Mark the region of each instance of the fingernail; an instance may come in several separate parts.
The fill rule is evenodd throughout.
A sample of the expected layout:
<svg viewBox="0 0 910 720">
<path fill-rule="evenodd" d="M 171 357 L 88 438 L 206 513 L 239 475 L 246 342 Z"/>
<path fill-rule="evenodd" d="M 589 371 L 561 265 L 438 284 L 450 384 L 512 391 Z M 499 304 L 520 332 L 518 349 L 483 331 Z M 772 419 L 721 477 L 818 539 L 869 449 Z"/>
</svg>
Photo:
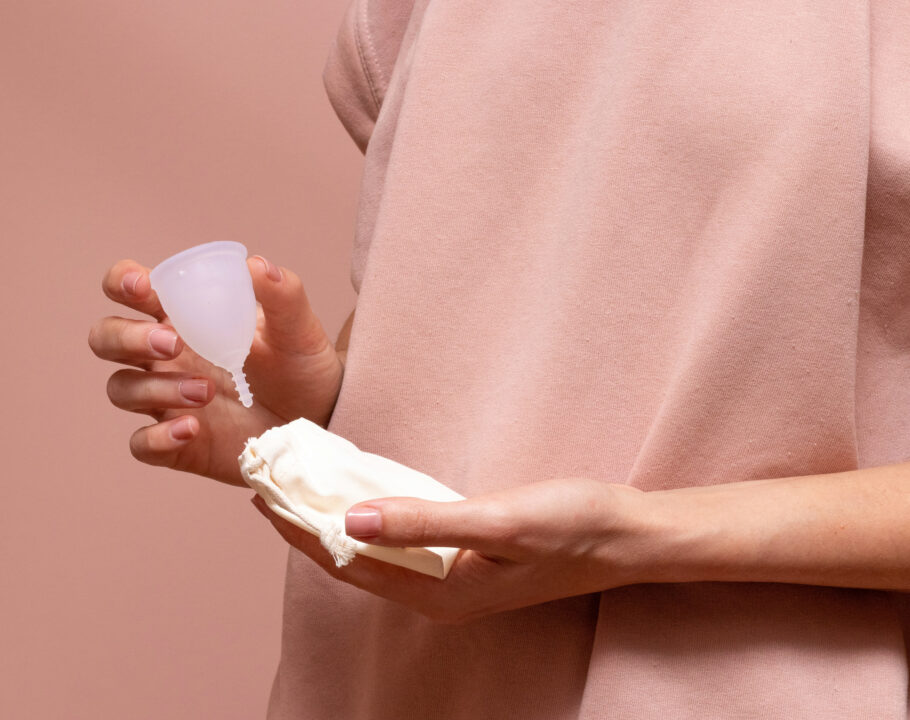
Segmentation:
<svg viewBox="0 0 910 720">
<path fill-rule="evenodd" d="M 157 329 L 150 332 L 148 338 L 148 342 L 153 351 L 169 357 L 173 356 L 176 347 L 177 339 L 176 334 L 167 330 Z"/>
<path fill-rule="evenodd" d="M 130 272 L 123 277 L 121 285 L 124 291 L 129 294 L 135 294 L 136 286 L 141 275 L 139 272 Z"/>
<path fill-rule="evenodd" d="M 189 379 L 178 382 L 178 388 L 181 395 L 188 400 L 195 402 L 205 401 L 208 396 L 208 382 L 204 379 Z"/>
<path fill-rule="evenodd" d="M 349 536 L 356 537 L 370 537 L 377 536 L 381 530 L 381 514 L 375 510 L 360 510 L 356 511 L 350 511 L 346 514 L 345 521 L 345 531 Z"/>
<path fill-rule="evenodd" d="M 262 263 L 266 271 L 267 276 L 272 280 L 277 282 L 281 280 L 282 276 L 279 268 L 265 258 L 259 255 L 253 256 Z"/>
<path fill-rule="evenodd" d="M 187 418 L 184 418 L 171 426 L 170 433 L 173 439 L 180 441 L 192 438 L 195 433 L 192 421 Z"/>
</svg>

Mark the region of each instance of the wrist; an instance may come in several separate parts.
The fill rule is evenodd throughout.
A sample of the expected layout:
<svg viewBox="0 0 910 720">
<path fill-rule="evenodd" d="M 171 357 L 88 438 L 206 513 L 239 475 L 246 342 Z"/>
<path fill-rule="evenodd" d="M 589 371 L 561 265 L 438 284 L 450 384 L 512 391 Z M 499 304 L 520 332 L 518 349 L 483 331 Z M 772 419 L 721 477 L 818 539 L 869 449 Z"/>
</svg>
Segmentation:
<svg viewBox="0 0 910 720">
<path fill-rule="evenodd" d="M 634 584 L 682 581 L 686 545 L 688 532 L 681 522 L 675 498 L 662 492 L 645 492 L 629 486 L 612 484 L 606 486 L 608 498 L 603 516 L 609 520 L 602 528 L 595 552 L 604 589 Z"/>
<path fill-rule="evenodd" d="M 674 490 L 629 493 L 619 505 L 621 518 L 621 531 L 606 543 L 616 578 L 623 584 L 690 582 L 727 579 L 735 559 L 747 551 L 739 537 L 725 528 L 718 511 L 723 503 L 709 487 Z"/>
<path fill-rule="evenodd" d="M 651 541 L 655 554 L 649 566 L 649 578 L 644 582 L 753 581 L 792 581 L 777 569 L 768 555 L 779 545 L 787 544 L 786 533 L 777 535 L 800 522 L 799 515 L 793 516 L 787 506 L 790 494 L 780 480 L 762 479 L 707 486 L 698 486 L 645 493 L 652 521 L 649 528 Z"/>
<path fill-rule="evenodd" d="M 707 579 L 701 565 L 700 554 L 708 546 L 723 541 L 716 534 L 717 528 L 705 515 L 705 508 L 689 495 L 672 490 L 644 492 L 648 507 L 649 523 L 648 546 L 651 552 L 647 566 L 647 578 L 642 582 L 658 582 L 667 583 L 690 582 Z"/>
</svg>

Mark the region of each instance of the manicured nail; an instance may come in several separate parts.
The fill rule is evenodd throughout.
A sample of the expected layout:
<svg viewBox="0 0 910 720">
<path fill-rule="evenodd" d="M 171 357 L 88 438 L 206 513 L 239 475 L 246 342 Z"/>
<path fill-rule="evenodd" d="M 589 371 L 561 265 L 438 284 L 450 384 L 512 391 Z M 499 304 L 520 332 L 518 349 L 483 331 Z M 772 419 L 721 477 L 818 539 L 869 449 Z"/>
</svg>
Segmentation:
<svg viewBox="0 0 910 720">
<path fill-rule="evenodd" d="M 363 509 L 365 510 L 350 511 L 346 514 L 345 523 L 345 531 L 349 536 L 356 537 L 371 537 L 376 536 L 380 533 L 382 524 L 381 515 L 378 511 L 370 509 Z"/>
<path fill-rule="evenodd" d="M 201 402 L 206 400 L 208 396 L 208 381 L 204 379 L 189 379 L 178 382 L 178 388 L 181 395 L 188 400 L 195 402 Z"/>
<path fill-rule="evenodd" d="M 161 329 L 157 329 L 150 332 L 148 338 L 148 342 L 153 351 L 168 357 L 174 356 L 177 340 L 176 334 L 171 331 Z"/>
<path fill-rule="evenodd" d="M 187 418 L 184 418 L 171 426 L 170 433 L 173 439 L 180 441 L 189 439 L 193 437 L 195 433 L 192 421 Z"/>
<path fill-rule="evenodd" d="M 267 276 L 272 280 L 277 282 L 281 280 L 282 276 L 279 268 L 265 258 L 259 255 L 253 256 L 262 263 L 266 271 Z"/>
<path fill-rule="evenodd" d="M 136 286 L 142 274 L 138 272 L 130 272 L 123 277 L 121 285 L 123 290 L 128 294 L 134 295 L 136 290 Z"/>
</svg>

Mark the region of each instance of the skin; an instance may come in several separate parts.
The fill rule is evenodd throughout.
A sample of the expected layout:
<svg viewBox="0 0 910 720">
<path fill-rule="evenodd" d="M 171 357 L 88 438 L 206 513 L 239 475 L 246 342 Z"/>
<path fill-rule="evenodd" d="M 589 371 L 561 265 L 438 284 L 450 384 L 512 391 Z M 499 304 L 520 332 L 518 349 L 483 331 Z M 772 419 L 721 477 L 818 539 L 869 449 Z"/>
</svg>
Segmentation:
<svg viewBox="0 0 910 720">
<path fill-rule="evenodd" d="M 645 493 L 631 487 L 583 478 L 552 479 L 449 504 L 406 498 L 383 498 L 357 504 L 347 512 L 347 533 L 368 543 L 393 546 L 446 546 L 463 548 L 445 581 L 361 556 L 338 569 L 317 539 L 271 512 L 257 495 L 251 501 L 285 540 L 339 580 L 404 605 L 438 622 L 461 623 L 506 610 L 634 583 L 716 581 L 790 583 L 910 591 L 910 462 L 838 473 L 759 480 Z M 138 367 L 113 373 L 107 390 L 117 407 L 151 415 L 158 423 L 136 431 L 130 445 L 137 459 L 243 486 L 236 460 L 247 438 L 301 416 L 325 426 L 338 396 L 354 313 L 349 317 L 336 344 L 331 343 L 309 305 L 298 277 L 289 271 L 254 257 L 248 261 L 261 311 L 256 338 L 245 369 L 257 396 L 251 412 L 238 405 L 230 378 L 177 342 L 172 353 L 154 352 L 148 340 L 151 331 L 170 328 L 148 283 L 148 270 L 129 259 L 116 264 L 106 275 L 102 285 L 109 298 L 152 316 L 157 322 L 104 318 L 93 327 L 88 342 L 98 357 Z M 205 381 L 204 400 L 186 401 L 178 389 L 194 378 Z"/>
<path fill-rule="evenodd" d="M 137 430 L 130 439 L 131 452 L 140 461 L 206 476 L 230 484 L 246 488 L 236 462 L 246 440 L 271 428 L 302 416 L 325 427 L 335 405 L 343 374 L 343 362 L 311 308 L 298 275 L 256 256 L 247 260 L 260 308 L 256 333 L 244 368 L 256 399 L 250 410 L 239 405 L 230 375 L 197 355 L 177 337 L 149 283 L 149 269 L 131 260 L 120 261 L 105 274 L 101 289 L 113 301 L 151 316 L 153 321 L 106 317 L 91 326 L 88 343 L 98 357 L 134 367 L 113 373 L 106 388 L 111 402 L 121 409 L 150 415 L 157 423 Z M 173 350 L 155 351 L 149 338 L 176 337 Z M 201 399 L 187 399 L 180 390 L 195 387 L 201 388 Z M 346 325 L 349 334 L 353 314 Z"/>
</svg>

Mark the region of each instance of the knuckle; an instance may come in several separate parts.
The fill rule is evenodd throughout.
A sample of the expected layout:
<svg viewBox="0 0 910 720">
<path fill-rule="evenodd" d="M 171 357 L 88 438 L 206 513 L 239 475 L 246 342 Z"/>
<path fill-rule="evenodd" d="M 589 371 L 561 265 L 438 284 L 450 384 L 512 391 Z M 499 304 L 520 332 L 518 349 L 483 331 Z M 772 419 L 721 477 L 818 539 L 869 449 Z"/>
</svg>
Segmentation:
<svg viewBox="0 0 910 720">
<path fill-rule="evenodd" d="M 97 356 L 99 348 L 100 321 L 98 321 L 90 327 L 88 335 L 88 345 Z"/>
<path fill-rule="evenodd" d="M 146 408 L 153 407 L 160 405 L 155 396 L 153 384 L 149 379 L 143 377 L 138 379 L 136 385 L 133 389 L 134 396 L 134 401 L 138 407 Z"/>
<path fill-rule="evenodd" d="M 176 458 L 164 444 L 162 432 L 168 432 L 159 424 L 147 426 L 138 429 L 130 438 L 130 450 L 134 458 L 147 465 L 173 467 Z"/>
<path fill-rule="evenodd" d="M 112 324 L 117 341 L 117 343 L 120 348 L 124 348 L 128 346 L 129 338 L 129 332 L 130 326 L 129 322 L 121 318 L 114 318 Z"/>
<path fill-rule="evenodd" d="M 122 318 L 110 317 L 106 317 L 96 322 L 90 330 L 89 337 L 89 344 L 95 354 L 104 359 L 115 359 L 120 349 L 118 343 L 119 326 L 124 322 Z"/>
<path fill-rule="evenodd" d="M 106 317 L 95 324 L 90 332 L 89 343 L 96 355 L 108 359 L 118 359 L 124 347 L 128 329 L 130 324 L 126 319 L 117 317 Z"/>
<path fill-rule="evenodd" d="M 414 505 L 409 508 L 406 517 L 407 524 L 410 530 L 419 537 L 431 537 L 435 535 L 438 528 L 438 520 L 433 513 L 429 512 L 426 508 L 420 505 Z"/>
<path fill-rule="evenodd" d="M 128 269 L 135 265 L 135 262 L 129 259 L 124 259 L 117 262 L 112 266 L 108 270 L 103 277 L 102 282 L 102 289 L 107 296 L 116 300 L 120 293 L 119 282 Z"/>
<path fill-rule="evenodd" d="M 111 403 L 120 408 L 120 402 L 122 383 L 122 371 L 117 371 L 108 378 L 106 385 L 106 393 Z"/>
<path fill-rule="evenodd" d="M 514 512 L 507 507 L 498 503 L 489 503 L 484 509 L 486 525 L 492 538 L 501 544 L 510 545 L 520 544 L 524 537 L 525 533 L 520 524 L 515 522 Z"/>
<path fill-rule="evenodd" d="M 136 406 L 137 400 L 142 400 L 143 376 L 137 376 L 135 371 L 127 369 L 121 369 L 110 376 L 107 383 L 107 395 L 112 404 L 121 409 L 131 409 Z M 136 392 L 137 383 L 141 391 Z"/>
<path fill-rule="evenodd" d="M 147 446 L 144 435 L 145 435 L 147 429 L 143 428 L 134 433 L 130 438 L 129 443 L 129 448 L 132 455 L 135 459 L 144 462 Z"/>
</svg>

